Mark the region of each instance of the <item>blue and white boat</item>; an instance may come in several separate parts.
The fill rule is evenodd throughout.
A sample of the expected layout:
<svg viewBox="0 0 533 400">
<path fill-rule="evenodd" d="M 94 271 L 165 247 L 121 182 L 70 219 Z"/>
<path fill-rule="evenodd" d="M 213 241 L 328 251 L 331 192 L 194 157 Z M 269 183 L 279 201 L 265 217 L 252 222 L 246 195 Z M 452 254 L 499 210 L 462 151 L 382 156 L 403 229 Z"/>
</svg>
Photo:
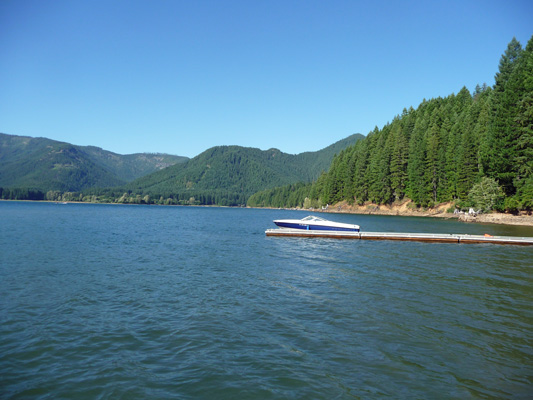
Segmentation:
<svg viewBox="0 0 533 400">
<path fill-rule="evenodd" d="M 308 216 L 300 220 L 294 219 L 275 220 L 273 221 L 279 228 L 314 230 L 346 231 L 359 232 L 360 228 L 358 225 L 336 222 L 327 220 L 319 217 L 313 216 Z"/>
</svg>

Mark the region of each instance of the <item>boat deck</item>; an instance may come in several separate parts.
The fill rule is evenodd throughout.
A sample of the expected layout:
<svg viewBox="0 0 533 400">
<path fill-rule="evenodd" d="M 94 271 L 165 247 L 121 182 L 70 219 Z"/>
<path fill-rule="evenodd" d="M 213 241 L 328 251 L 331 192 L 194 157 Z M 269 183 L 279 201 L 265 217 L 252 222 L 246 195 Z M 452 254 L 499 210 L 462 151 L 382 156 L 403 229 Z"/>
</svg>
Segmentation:
<svg viewBox="0 0 533 400">
<path fill-rule="evenodd" d="M 408 233 L 384 232 L 357 232 L 335 231 L 317 231 L 297 229 L 268 229 L 264 234 L 271 237 L 296 237 L 319 238 L 349 239 L 370 240 L 389 240 L 410 241 L 429 242 L 452 243 L 485 243 L 515 245 L 533 245 L 533 237 L 492 236 L 487 235 L 449 234 Z"/>
</svg>

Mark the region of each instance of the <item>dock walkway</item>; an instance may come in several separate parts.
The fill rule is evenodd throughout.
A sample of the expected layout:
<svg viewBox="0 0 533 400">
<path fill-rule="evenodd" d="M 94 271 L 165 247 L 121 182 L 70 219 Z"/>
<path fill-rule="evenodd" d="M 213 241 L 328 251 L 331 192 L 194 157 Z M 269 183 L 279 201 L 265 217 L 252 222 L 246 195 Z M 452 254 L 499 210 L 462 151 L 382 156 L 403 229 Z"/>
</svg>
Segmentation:
<svg viewBox="0 0 533 400">
<path fill-rule="evenodd" d="M 338 231 L 330 231 L 291 229 L 268 229 L 265 234 L 272 237 L 296 237 L 319 238 L 349 239 L 372 240 L 389 240 L 410 241 L 429 242 L 452 243 L 481 243 L 523 245 L 533 245 L 533 237 L 492 236 L 486 235 L 450 234 L 407 233 L 383 232 L 360 232 Z"/>
</svg>

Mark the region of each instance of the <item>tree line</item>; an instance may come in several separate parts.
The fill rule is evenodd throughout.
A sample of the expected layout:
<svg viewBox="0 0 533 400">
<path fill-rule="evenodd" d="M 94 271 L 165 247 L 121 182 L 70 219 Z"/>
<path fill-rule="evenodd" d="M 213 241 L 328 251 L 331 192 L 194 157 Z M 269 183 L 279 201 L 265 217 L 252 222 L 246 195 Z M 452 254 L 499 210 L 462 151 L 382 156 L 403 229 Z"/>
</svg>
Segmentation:
<svg viewBox="0 0 533 400">
<path fill-rule="evenodd" d="M 0 187 L 0 200 L 22 200 L 66 202 L 105 203 L 130 204 L 179 205 L 207 205 L 230 206 L 245 206 L 247 198 L 244 194 L 231 191 L 220 190 L 206 191 L 196 191 L 176 193 L 161 193 L 153 194 L 136 192 L 119 188 L 94 188 L 85 190 L 81 192 L 65 192 L 57 190 L 50 190 L 46 192 L 37 189 L 19 188 L 4 188 Z"/>
<path fill-rule="evenodd" d="M 471 206 L 486 210 L 493 209 L 512 212 L 533 209 L 533 36 L 524 50 L 514 37 L 501 58 L 494 86 L 478 85 L 471 94 L 465 86 L 457 93 L 446 97 L 423 101 L 416 110 L 412 108 L 406 109 L 381 129 L 376 128 L 363 139 L 336 155 L 327 173 L 323 173 L 312 185 L 292 185 L 260 192 L 250 198 L 248 204 L 254 206 L 289 207 L 318 207 L 343 201 L 362 205 L 367 202 L 379 204 L 390 204 L 409 198 L 419 207 L 430 207 L 440 203 L 452 201 L 462 208 Z"/>
</svg>

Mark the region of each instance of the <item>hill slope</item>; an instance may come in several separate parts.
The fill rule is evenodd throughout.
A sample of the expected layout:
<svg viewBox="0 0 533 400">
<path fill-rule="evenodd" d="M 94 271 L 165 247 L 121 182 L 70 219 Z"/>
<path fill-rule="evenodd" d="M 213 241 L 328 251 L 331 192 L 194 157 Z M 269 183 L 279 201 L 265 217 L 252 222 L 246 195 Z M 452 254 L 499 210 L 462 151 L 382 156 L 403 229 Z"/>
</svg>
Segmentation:
<svg viewBox="0 0 533 400">
<path fill-rule="evenodd" d="M 327 170 L 335 154 L 344 148 L 353 144 L 363 136 L 359 134 L 355 134 L 317 152 L 308 152 L 297 155 L 286 154 L 277 149 L 262 150 L 237 146 L 220 146 L 209 149 L 185 163 L 175 165 L 141 178 L 129 184 L 127 188 L 133 192 L 167 197 L 172 196 L 178 196 L 182 198 L 195 197 L 201 204 L 221 204 L 222 198 L 226 198 L 228 204 L 243 204 L 249 196 L 258 191 L 264 189 L 301 181 L 308 182 L 317 178 L 321 172 Z"/>
<path fill-rule="evenodd" d="M 107 187 L 120 185 L 157 170 L 187 159 L 188 158 L 161 154 L 146 154 L 120 155 L 92 146 L 77 146 L 44 138 L 37 138 L 0 134 L 0 187 L 29 187 L 44 190 L 77 191 L 92 187 Z"/>
<path fill-rule="evenodd" d="M 179 163 L 187 161 L 189 157 L 178 156 L 161 153 L 138 153 L 126 155 L 121 155 L 92 146 L 81 147 L 81 150 L 93 159 L 96 163 L 101 165 L 114 173 L 119 178 L 124 181 L 129 182 L 146 175 L 173 165 Z"/>
</svg>

